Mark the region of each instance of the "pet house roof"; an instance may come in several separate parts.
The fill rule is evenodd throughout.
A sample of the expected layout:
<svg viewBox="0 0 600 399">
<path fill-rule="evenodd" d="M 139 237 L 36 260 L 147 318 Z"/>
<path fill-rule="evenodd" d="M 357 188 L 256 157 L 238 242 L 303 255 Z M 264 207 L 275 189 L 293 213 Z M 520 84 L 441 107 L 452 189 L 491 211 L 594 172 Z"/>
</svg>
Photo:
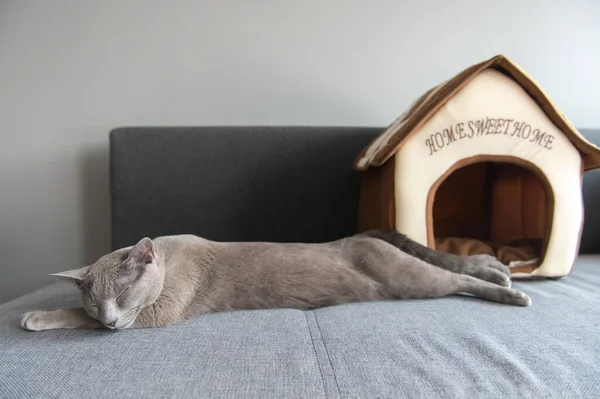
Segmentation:
<svg viewBox="0 0 600 399">
<path fill-rule="evenodd" d="M 523 70 L 504 55 L 498 55 L 483 62 L 471 66 L 452 78 L 432 88 L 415 101 L 408 110 L 391 124 L 360 153 L 355 162 L 354 168 L 358 170 L 365 170 L 371 167 L 381 166 L 394 155 L 404 140 L 415 132 L 457 93 L 475 77 L 486 69 L 492 68 L 504 73 L 520 85 L 536 102 L 548 117 L 569 139 L 580 152 L 585 170 L 600 168 L 600 149 L 585 139 L 562 113 L 538 84 Z"/>
</svg>

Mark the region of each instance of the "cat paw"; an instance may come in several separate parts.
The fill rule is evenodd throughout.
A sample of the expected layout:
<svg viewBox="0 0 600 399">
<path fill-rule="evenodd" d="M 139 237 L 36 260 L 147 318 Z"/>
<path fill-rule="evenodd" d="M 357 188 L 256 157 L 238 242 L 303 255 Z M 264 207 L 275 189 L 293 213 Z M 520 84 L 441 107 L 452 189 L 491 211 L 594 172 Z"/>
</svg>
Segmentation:
<svg viewBox="0 0 600 399">
<path fill-rule="evenodd" d="M 531 298 L 523 292 L 515 290 L 511 290 L 512 292 L 512 299 L 510 302 L 511 304 L 521 306 L 527 307 L 531 305 L 532 303 Z"/>
<path fill-rule="evenodd" d="M 511 287 L 512 283 L 510 277 L 503 273 L 497 270 L 493 269 L 488 269 L 481 272 L 478 277 L 491 283 L 505 287 Z"/>
<path fill-rule="evenodd" d="M 483 254 L 478 255 L 473 255 L 468 257 L 468 261 L 473 264 L 479 266 L 491 268 L 499 271 L 509 277 L 511 276 L 510 270 L 507 266 L 502 263 L 495 257 L 491 255 Z"/>
<path fill-rule="evenodd" d="M 54 312 L 46 311 L 32 311 L 26 313 L 21 316 L 20 324 L 22 328 L 31 331 L 40 331 L 55 328 L 53 325 L 51 315 Z"/>
<path fill-rule="evenodd" d="M 485 281 L 504 287 L 511 287 L 511 282 L 509 269 L 492 256 L 486 255 L 474 255 L 466 258 L 464 273 Z"/>
</svg>

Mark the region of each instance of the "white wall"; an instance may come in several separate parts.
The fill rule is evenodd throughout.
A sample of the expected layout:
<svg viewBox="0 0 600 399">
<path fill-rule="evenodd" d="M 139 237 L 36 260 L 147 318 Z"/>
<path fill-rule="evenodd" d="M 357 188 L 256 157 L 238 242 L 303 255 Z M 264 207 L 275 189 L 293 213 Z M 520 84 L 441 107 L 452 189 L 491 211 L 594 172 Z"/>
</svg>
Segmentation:
<svg viewBox="0 0 600 399">
<path fill-rule="evenodd" d="M 600 127 L 600 23 L 600 1 L 402 1 L 398 0 L 162 1 L 0 0 L 0 302 L 52 281 L 45 274 L 90 263 L 109 248 L 108 160 L 107 133 L 113 127 L 127 125 L 283 124 L 320 125 L 385 125 L 395 118 L 421 92 L 469 65 L 499 53 L 506 53 L 536 78 L 578 127 Z"/>
</svg>

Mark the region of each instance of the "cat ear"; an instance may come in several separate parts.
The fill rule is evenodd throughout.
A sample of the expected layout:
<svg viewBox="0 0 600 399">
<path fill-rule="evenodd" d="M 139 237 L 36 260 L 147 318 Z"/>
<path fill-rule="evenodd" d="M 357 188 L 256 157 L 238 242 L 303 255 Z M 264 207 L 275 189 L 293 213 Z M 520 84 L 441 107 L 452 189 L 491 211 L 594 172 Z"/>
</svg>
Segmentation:
<svg viewBox="0 0 600 399">
<path fill-rule="evenodd" d="M 146 237 L 142 239 L 132 248 L 129 256 L 126 263 L 141 264 L 146 265 L 154 262 L 155 258 L 155 251 L 154 244 L 151 239 Z"/>
<path fill-rule="evenodd" d="M 69 270 L 61 272 L 50 274 L 50 276 L 54 276 L 69 281 L 69 282 L 80 283 L 87 274 L 91 266 L 86 266 L 81 268 Z"/>
</svg>

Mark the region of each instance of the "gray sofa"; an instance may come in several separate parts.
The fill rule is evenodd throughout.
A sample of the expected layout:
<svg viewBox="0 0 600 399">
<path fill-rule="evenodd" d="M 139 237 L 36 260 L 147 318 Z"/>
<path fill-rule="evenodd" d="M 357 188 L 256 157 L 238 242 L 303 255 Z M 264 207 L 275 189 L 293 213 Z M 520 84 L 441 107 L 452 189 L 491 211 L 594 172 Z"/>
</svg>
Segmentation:
<svg viewBox="0 0 600 399">
<path fill-rule="evenodd" d="M 34 333 L 19 328 L 19 315 L 29 310 L 77 304 L 76 289 L 61 281 L 0 306 L 0 398 L 174 397 L 179 398 L 442 398 L 476 397 L 487 398 L 600 397 L 600 243 L 600 174 L 590 171 L 583 180 L 586 217 L 579 260 L 570 276 L 557 280 L 514 283 L 533 298 L 533 306 L 524 309 L 456 296 L 441 299 L 356 303 L 305 312 L 287 309 L 228 312 L 202 316 L 162 329 L 111 331 L 56 330 Z M 360 176 L 350 168 L 355 155 L 381 128 L 358 128 L 209 127 L 203 128 L 122 128 L 110 134 L 113 248 L 131 245 L 143 236 L 192 233 L 216 240 L 240 241 L 251 240 L 321 242 L 355 233 Z M 600 144 L 600 131 L 581 130 L 592 141 Z"/>
</svg>

